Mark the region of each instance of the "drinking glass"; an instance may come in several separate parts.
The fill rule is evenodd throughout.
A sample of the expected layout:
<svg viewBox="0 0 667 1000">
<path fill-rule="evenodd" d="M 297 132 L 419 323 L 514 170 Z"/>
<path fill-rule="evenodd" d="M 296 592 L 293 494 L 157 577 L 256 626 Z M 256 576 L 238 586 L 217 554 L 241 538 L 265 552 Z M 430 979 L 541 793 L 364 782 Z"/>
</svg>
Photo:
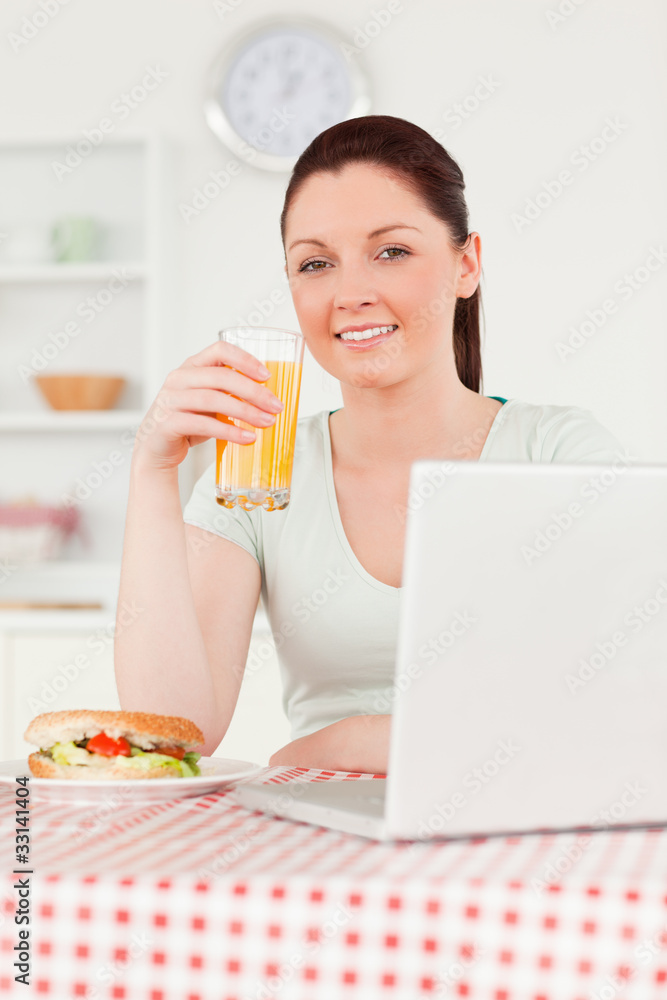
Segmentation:
<svg viewBox="0 0 667 1000">
<path fill-rule="evenodd" d="M 219 339 L 246 350 L 260 360 L 272 375 L 263 384 L 285 404 L 273 425 L 266 428 L 252 426 L 238 419 L 217 414 L 218 420 L 256 432 L 255 442 L 244 444 L 216 439 L 216 498 L 218 503 L 227 508 L 239 506 L 247 510 L 262 507 L 268 511 L 284 509 L 289 503 L 304 343 L 301 333 L 266 327 L 233 327 L 220 330 Z"/>
</svg>

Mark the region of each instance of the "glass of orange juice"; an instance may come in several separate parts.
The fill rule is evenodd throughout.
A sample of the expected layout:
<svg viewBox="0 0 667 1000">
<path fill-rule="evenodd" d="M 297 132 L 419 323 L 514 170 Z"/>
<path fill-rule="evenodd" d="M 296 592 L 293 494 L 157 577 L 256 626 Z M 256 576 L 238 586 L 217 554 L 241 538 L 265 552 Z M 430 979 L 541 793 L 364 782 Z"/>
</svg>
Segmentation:
<svg viewBox="0 0 667 1000">
<path fill-rule="evenodd" d="M 216 499 L 219 504 L 228 508 L 239 506 L 247 510 L 262 507 L 268 511 L 284 509 L 289 503 L 304 345 L 303 336 L 297 332 L 265 327 L 233 327 L 220 330 L 219 338 L 246 350 L 261 361 L 272 374 L 263 384 L 284 403 L 284 408 L 277 416 L 275 423 L 267 428 L 254 427 L 238 419 L 217 414 L 218 419 L 256 432 L 256 440 L 247 445 L 216 439 Z"/>
</svg>

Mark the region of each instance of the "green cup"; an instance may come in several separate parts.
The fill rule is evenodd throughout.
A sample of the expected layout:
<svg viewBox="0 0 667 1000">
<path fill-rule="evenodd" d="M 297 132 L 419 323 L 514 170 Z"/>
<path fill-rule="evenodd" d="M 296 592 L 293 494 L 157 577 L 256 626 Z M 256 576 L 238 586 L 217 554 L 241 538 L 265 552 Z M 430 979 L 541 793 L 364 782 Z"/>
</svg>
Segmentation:
<svg viewBox="0 0 667 1000">
<path fill-rule="evenodd" d="M 95 219 L 88 217 L 79 217 L 72 216 L 62 218 L 55 223 L 52 230 L 52 246 L 54 257 L 57 262 L 80 262 L 93 260 L 98 258 L 99 243 L 99 226 Z"/>
</svg>

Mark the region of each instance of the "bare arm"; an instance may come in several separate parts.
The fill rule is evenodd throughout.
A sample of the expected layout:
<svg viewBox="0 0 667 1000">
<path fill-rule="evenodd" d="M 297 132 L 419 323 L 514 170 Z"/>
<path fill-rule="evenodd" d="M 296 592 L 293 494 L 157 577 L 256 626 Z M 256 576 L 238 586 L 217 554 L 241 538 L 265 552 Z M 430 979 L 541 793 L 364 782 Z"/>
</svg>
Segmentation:
<svg viewBox="0 0 667 1000">
<path fill-rule="evenodd" d="M 391 720 L 391 715 L 361 715 L 348 717 L 289 743 L 272 755 L 269 762 L 270 766 L 310 767 L 319 769 L 379 774 L 387 774 Z"/>
<path fill-rule="evenodd" d="M 118 608 L 134 607 L 135 616 L 127 626 L 118 625 L 115 642 L 115 673 L 122 708 L 182 716 L 194 720 L 205 735 L 204 754 L 212 754 L 226 733 L 238 698 L 260 587 L 260 572 L 256 561 L 236 544 L 183 523 L 176 472 L 145 469 L 139 461 L 132 467 Z"/>
<path fill-rule="evenodd" d="M 274 395 L 261 385 L 260 363 L 232 345 L 214 344 L 171 373 L 139 431 L 133 454 L 119 593 L 115 643 L 115 672 L 121 708 L 184 716 L 193 720 L 205 735 L 204 754 L 212 754 L 226 733 L 238 698 L 260 587 L 260 570 L 253 556 L 233 543 L 183 522 L 178 487 L 178 467 L 191 445 L 213 437 L 242 441 L 240 429 L 233 424 L 217 420 L 213 413 L 223 413 L 260 427 L 270 425 L 276 417 L 262 409 Z M 123 625 L 127 607 L 135 609 L 129 624 Z"/>
</svg>

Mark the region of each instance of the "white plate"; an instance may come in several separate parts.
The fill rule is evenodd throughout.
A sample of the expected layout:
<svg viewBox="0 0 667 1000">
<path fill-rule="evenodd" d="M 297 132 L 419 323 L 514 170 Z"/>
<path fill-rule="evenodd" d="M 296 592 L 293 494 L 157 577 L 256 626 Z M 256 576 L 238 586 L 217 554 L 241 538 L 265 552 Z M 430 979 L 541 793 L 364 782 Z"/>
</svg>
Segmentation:
<svg viewBox="0 0 667 1000">
<path fill-rule="evenodd" d="M 14 793 L 16 787 L 15 778 L 27 775 L 29 779 L 30 798 L 55 802 L 61 801 L 76 802 L 99 802 L 110 799 L 132 802 L 155 802 L 202 795 L 217 791 L 236 781 L 256 774 L 265 769 L 262 765 L 231 759 L 202 756 L 198 762 L 201 772 L 200 776 L 185 778 L 174 778 L 119 780 L 107 780 L 51 779 L 32 776 L 26 760 L 0 762 L 0 791 Z"/>
</svg>

